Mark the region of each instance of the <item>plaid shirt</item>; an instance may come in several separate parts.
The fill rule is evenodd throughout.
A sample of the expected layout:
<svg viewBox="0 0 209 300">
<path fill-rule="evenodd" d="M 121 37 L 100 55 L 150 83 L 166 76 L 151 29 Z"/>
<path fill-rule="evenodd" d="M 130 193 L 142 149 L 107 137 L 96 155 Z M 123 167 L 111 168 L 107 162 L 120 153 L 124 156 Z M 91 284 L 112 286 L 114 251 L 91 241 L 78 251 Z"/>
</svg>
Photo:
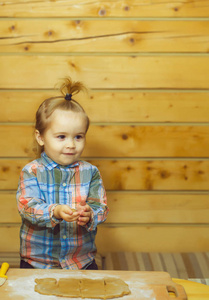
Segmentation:
<svg viewBox="0 0 209 300">
<path fill-rule="evenodd" d="M 94 258 L 96 252 L 95 239 L 98 224 L 104 222 L 108 214 L 108 210 L 105 191 L 100 174 L 97 168 L 89 163 L 84 161 L 79 161 L 67 166 L 63 166 L 59 165 L 53 161 L 43 152 L 40 158 L 31 162 L 24 167 L 21 173 L 17 193 L 17 203 L 19 212 L 22 218 L 22 225 L 20 231 L 20 252 L 21 258 L 36 268 L 55 268 L 78 269 L 84 268 L 90 264 Z M 56 205 L 61 204 L 66 204 L 75 209 L 81 198 L 85 200 L 92 210 L 92 216 L 90 222 L 83 226 L 77 225 L 77 222 L 68 222 L 56 219 L 53 215 L 53 211 Z"/>
</svg>

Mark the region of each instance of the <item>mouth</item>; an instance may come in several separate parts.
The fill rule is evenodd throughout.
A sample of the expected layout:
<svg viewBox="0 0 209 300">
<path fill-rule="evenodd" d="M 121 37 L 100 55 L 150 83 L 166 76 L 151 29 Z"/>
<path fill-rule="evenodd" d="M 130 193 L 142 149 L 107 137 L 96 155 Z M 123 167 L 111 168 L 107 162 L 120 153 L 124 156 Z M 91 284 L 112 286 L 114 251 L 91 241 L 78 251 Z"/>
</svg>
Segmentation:
<svg viewBox="0 0 209 300">
<path fill-rule="evenodd" d="M 71 156 L 75 155 L 75 153 L 63 153 L 64 155 Z"/>
</svg>

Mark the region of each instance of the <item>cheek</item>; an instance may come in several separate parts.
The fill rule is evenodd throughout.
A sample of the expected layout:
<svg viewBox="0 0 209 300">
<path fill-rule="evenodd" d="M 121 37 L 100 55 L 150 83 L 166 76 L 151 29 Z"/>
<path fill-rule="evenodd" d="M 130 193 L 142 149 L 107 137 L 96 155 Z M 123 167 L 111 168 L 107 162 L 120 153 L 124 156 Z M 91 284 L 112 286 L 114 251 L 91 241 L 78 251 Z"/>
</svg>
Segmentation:
<svg viewBox="0 0 209 300">
<path fill-rule="evenodd" d="M 86 141 L 84 141 L 82 145 L 82 149 L 84 149 Z"/>
<path fill-rule="evenodd" d="M 50 150 L 48 151 L 53 151 L 57 149 L 59 149 L 58 144 L 55 142 L 51 142 L 49 143 L 45 143 L 45 144 L 44 148 Z"/>
<path fill-rule="evenodd" d="M 85 142 L 78 145 L 78 150 L 81 152 L 84 150 Z"/>
</svg>

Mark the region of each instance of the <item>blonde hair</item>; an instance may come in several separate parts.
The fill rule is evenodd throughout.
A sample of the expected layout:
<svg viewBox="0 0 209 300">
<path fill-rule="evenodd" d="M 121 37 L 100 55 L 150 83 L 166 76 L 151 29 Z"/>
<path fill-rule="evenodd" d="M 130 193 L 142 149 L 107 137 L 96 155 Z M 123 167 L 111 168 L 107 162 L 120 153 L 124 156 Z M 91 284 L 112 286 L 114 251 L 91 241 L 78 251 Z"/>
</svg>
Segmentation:
<svg viewBox="0 0 209 300">
<path fill-rule="evenodd" d="M 76 101 L 72 97 L 77 94 L 81 91 L 87 91 L 86 87 L 79 81 L 75 82 L 70 79 L 72 78 L 65 78 L 61 84 L 60 89 L 61 95 L 56 97 L 52 97 L 45 100 L 42 103 L 39 107 L 36 113 L 35 130 L 39 131 L 40 135 L 43 135 L 50 121 L 50 117 L 55 110 L 59 109 L 67 111 L 80 112 L 84 114 L 86 118 L 87 125 L 86 132 L 88 131 L 90 121 L 82 106 Z M 34 151 L 36 156 L 40 156 L 41 152 L 44 152 L 44 147 L 39 145 L 35 139 L 35 144 Z"/>
</svg>

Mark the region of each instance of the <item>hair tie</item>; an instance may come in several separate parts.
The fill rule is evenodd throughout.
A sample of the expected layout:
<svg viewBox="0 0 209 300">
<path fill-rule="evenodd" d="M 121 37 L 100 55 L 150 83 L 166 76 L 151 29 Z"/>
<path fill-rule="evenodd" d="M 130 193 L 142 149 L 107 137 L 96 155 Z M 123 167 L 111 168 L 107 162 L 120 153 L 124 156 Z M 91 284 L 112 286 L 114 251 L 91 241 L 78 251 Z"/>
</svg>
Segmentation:
<svg viewBox="0 0 209 300">
<path fill-rule="evenodd" d="M 68 94 L 68 92 L 65 97 L 65 100 L 71 101 L 72 99 L 72 94 Z"/>
</svg>

